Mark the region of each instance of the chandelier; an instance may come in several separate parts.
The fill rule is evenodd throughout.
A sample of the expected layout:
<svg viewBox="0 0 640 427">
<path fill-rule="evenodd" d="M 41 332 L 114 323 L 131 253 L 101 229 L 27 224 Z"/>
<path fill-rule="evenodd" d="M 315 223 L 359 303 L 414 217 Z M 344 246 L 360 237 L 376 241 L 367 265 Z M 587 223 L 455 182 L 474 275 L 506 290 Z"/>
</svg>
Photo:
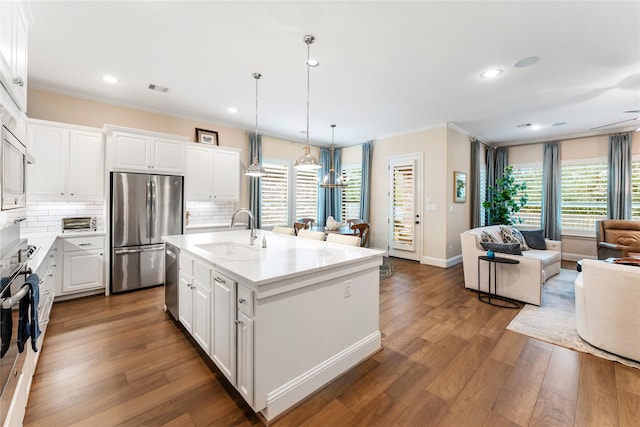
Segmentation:
<svg viewBox="0 0 640 427">
<path fill-rule="evenodd" d="M 343 179 L 340 175 L 336 173 L 334 166 L 334 133 L 336 125 L 331 123 L 332 133 L 332 143 L 330 149 L 331 163 L 330 170 L 325 176 L 321 182 L 320 187 L 325 188 L 343 188 L 348 185 L 347 181 Z"/>
</svg>

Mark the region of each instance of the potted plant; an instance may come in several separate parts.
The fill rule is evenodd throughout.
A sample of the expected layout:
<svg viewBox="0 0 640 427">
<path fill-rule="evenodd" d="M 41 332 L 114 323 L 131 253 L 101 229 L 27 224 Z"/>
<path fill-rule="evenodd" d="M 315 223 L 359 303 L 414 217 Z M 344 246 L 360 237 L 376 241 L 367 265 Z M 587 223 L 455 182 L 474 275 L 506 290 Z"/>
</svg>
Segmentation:
<svg viewBox="0 0 640 427">
<path fill-rule="evenodd" d="M 488 188 L 488 199 L 482 203 L 483 207 L 487 210 L 489 223 L 493 225 L 512 225 L 524 222 L 521 218 L 515 215 L 527 204 L 528 197 L 525 191 L 527 187 L 525 182 L 516 184 L 513 175 L 513 167 L 509 165 L 505 167 L 503 176 L 496 180 L 496 186 Z"/>
</svg>

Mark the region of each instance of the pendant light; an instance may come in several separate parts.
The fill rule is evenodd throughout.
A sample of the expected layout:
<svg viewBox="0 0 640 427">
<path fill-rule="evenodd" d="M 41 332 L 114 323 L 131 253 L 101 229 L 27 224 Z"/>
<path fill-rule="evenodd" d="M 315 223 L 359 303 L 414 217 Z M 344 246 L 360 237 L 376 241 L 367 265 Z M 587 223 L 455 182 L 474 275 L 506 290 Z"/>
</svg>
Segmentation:
<svg viewBox="0 0 640 427">
<path fill-rule="evenodd" d="M 348 184 L 341 176 L 336 173 L 334 166 L 334 133 L 336 125 L 331 123 L 332 133 L 332 143 L 330 148 L 331 164 L 330 170 L 325 176 L 321 182 L 320 187 L 325 188 L 345 188 Z"/>
<path fill-rule="evenodd" d="M 311 35 L 307 35 L 303 37 L 303 41 L 307 44 L 307 48 L 308 56 L 306 65 L 307 69 L 307 110 L 306 133 L 306 144 L 304 147 L 304 154 L 299 158 L 298 158 L 294 164 L 294 168 L 304 170 L 316 170 L 321 168 L 322 166 L 317 158 L 310 153 L 309 134 L 309 93 L 310 67 L 315 67 L 320 64 L 316 61 L 310 61 L 310 45 L 315 41 L 315 37 Z"/>
<path fill-rule="evenodd" d="M 255 147 L 253 159 L 252 163 L 245 172 L 245 175 L 255 177 L 261 177 L 267 174 L 265 170 L 259 162 L 258 157 L 257 143 L 258 139 L 258 80 L 263 76 L 259 73 L 253 73 L 252 75 L 255 80 L 256 90 L 256 97 L 255 120 Z"/>
</svg>

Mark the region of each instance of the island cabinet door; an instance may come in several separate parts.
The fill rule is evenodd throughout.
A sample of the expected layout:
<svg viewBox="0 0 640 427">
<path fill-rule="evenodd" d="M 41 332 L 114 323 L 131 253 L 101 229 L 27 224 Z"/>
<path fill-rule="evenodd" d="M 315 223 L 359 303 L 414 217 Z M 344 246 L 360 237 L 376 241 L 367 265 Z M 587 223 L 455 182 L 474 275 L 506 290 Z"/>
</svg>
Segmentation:
<svg viewBox="0 0 640 427">
<path fill-rule="evenodd" d="M 239 310 L 238 315 L 237 330 L 237 381 L 236 388 L 249 405 L 253 406 L 253 338 L 254 320 Z"/>
<path fill-rule="evenodd" d="M 211 271 L 207 265 L 194 260 L 194 277 L 192 290 L 193 298 L 192 336 L 207 354 L 211 356 L 211 278 Z"/>
<path fill-rule="evenodd" d="M 235 296 L 236 282 L 213 270 L 213 289 L 214 293 L 213 310 L 212 358 L 215 363 L 232 384 L 236 385 L 236 343 L 235 338 L 236 303 Z"/>
<path fill-rule="evenodd" d="M 189 333 L 193 333 L 192 314 L 192 278 L 189 276 L 181 272 L 179 275 L 178 305 L 179 319 L 183 326 Z"/>
</svg>

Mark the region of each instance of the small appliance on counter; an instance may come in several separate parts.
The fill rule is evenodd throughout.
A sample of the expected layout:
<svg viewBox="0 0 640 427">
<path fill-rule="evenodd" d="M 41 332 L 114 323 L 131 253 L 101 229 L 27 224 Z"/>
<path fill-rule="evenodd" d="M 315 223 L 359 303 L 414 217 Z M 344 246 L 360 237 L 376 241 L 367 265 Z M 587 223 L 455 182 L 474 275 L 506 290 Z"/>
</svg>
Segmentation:
<svg viewBox="0 0 640 427">
<path fill-rule="evenodd" d="M 97 231 L 97 222 L 95 216 L 89 216 L 87 217 L 71 217 L 63 218 L 61 222 L 62 233 L 75 232 L 80 232 Z"/>
</svg>

